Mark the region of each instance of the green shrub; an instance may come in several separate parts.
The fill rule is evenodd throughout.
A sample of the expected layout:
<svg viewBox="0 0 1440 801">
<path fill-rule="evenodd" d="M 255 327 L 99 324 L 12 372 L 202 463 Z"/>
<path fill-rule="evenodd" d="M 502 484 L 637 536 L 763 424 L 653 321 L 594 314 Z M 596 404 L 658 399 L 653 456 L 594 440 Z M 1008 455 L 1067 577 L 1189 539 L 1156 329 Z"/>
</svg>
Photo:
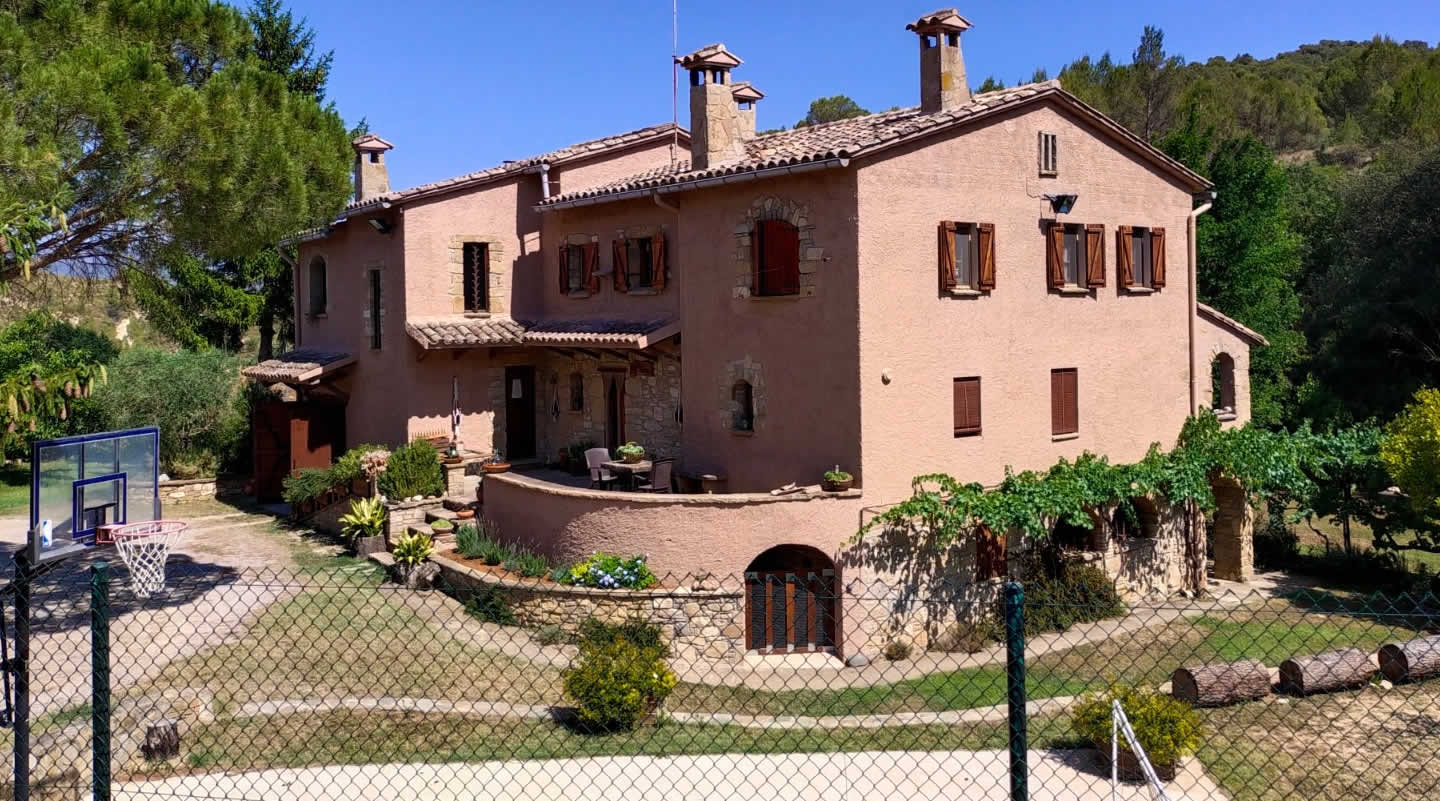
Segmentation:
<svg viewBox="0 0 1440 801">
<path fill-rule="evenodd" d="M 615 638 L 606 644 L 582 644 L 578 663 L 563 672 L 563 685 L 568 696 L 577 704 L 579 721 L 589 729 L 599 731 L 631 730 L 648 712 L 655 711 L 676 685 L 676 675 L 669 669 L 662 651 L 651 648 L 642 648 L 623 638 Z"/>
<path fill-rule="evenodd" d="M 438 532 L 447 532 L 453 529 L 454 525 L 451 521 L 443 519 L 437 519 L 430 524 L 433 531 Z"/>
<path fill-rule="evenodd" d="M 903 661 L 909 659 L 913 652 L 913 645 L 909 640 L 902 637 L 890 640 L 885 646 L 883 650 L 883 656 L 890 661 Z"/>
<path fill-rule="evenodd" d="M 434 553 L 432 538 L 428 535 L 416 533 L 402 536 L 396 543 L 392 552 L 392 556 L 397 564 L 412 567 L 421 564 Z"/>
<path fill-rule="evenodd" d="M 553 624 L 547 624 L 535 629 L 534 638 L 537 643 L 543 646 L 551 646 L 563 644 L 571 640 L 571 636 L 560 626 Z"/>
<path fill-rule="evenodd" d="M 298 473 L 284 478 L 282 486 L 282 496 L 285 502 L 294 507 L 306 501 L 315 499 L 331 487 L 329 471 L 321 468 L 303 468 Z"/>
<path fill-rule="evenodd" d="M 825 472 L 823 477 L 826 481 L 840 483 L 853 480 L 853 474 L 841 470 L 837 469 Z"/>
<path fill-rule="evenodd" d="M 479 545 L 479 552 L 476 558 L 480 559 L 488 566 L 501 566 L 511 556 L 511 551 L 508 547 L 488 536 L 482 536 Z"/>
<path fill-rule="evenodd" d="M 1109 753 L 1112 727 L 1112 701 L 1118 699 L 1136 734 L 1136 738 L 1153 764 L 1173 765 L 1178 759 L 1194 753 L 1199 746 L 1202 729 L 1200 717 L 1189 705 L 1168 695 L 1132 687 L 1115 686 L 1103 693 L 1091 693 L 1084 695 L 1072 713 L 1071 727 L 1077 736 L 1094 744 L 1104 752 Z M 1128 750 L 1127 744 L 1122 741 L 1119 748 Z"/>
<path fill-rule="evenodd" d="M 618 640 L 622 640 L 642 649 L 659 651 L 663 656 L 669 656 L 669 649 L 663 638 L 660 628 L 641 619 L 633 619 L 617 624 L 610 624 L 596 618 L 583 619 L 578 629 L 577 640 L 579 644 L 599 647 Z"/>
<path fill-rule="evenodd" d="M 1379 458 L 1389 474 L 1419 512 L 1430 515 L 1440 512 L 1440 389 L 1424 388 L 1416 392 L 1410 404 L 1386 426 L 1380 446 Z"/>
<path fill-rule="evenodd" d="M 1266 527 L 1255 532 L 1253 540 L 1255 567 L 1260 570 L 1290 569 L 1300 556 L 1299 539 L 1292 526 L 1286 521 L 1284 509 L 1277 504 L 1271 504 L 1268 511 Z"/>
<path fill-rule="evenodd" d="M 550 570 L 549 561 L 544 556 L 525 549 L 514 549 L 503 563 L 505 569 L 529 578 L 539 578 L 545 576 Z"/>
<path fill-rule="evenodd" d="M 28 382 L 31 369 L 37 369 L 41 375 L 51 375 L 89 365 L 112 363 L 119 352 L 115 342 L 104 334 L 60 320 L 47 311 L 33 311 L 0 330 L 0 381 L 19 376 Z M 21 427 L 14 437 L 5 437 L 5 455 L 25 459 L 30 455 L 30 444 L 36 441 L 112 428 L 97 398 L 76 398 L 71 400 L 69 413 L 64 420 L 42 415 L 37 418 L 34 432 Z M 96 396 L 105 392 L 105 386 L 96 386 Z"/>
<path fill-rule="evenodd" d="M 114 429 L 158 426 L 161 432 L 160 451 L 162 469 L 174 478 L 215 473 L 222 465 L 244 458 L 249 449 L 248 431 L 242 386 L 239 370 L 246 359 L 218 351 L 174 352 L 139 347 L 123 351 L 109 369 L 109 384 L 94 396 Z"/>
<path fill-rule="evenodd" d="M 517 620 L 504 593 L 492 586 L 468 593 L 464 601 L 464 609 L 467 614 L 478 620 L 505 626 L 517 625 Z"/>
<path fill-rule="evenodd" d="M 1110 578 L 1097 567 L 1060 560 L 1050 568 L 1037 571 L 1038 577 L 1024 583 L 1025 601 L 1024 615 L 1026 635 L 1034 635 L 1053 631 L 1062 632 L 1076 624 L 1123 616 L 1127 610 Z"/>
<path fill-rule="evenodd" d="M 339 457 L 330 469 L 331 476 L 334 486 L 340 486 L 356 479 L 365 478 L 363 458 L 366 453 L 378 450 L 386 450 L 383 446 L 371 444 L 362 444 L 347 451 Z"/>
<path fill-rule="evenodd" d="M 479 528 L 473 524 L 464 524 L 457 529 L 455 537 L 456 543 L 456 550 L 464 557 L 468 559 L 478 558 L 480 554 L 480 545 L 484 537 Z"/>
<path fill-rule="evenodd" d="M 443 494 L 444 490 L 443 470 L 434 447 L 426 440 L 418 439 L 390 453 L 386 469 L 379 477 L 379 489 L 387 498 L 398 500 L 417 496 L 431 496 Z"/>
<path fill-rule="evenodd" d="M 658 584 L 658 580 L 649 569 L 643 556 L 636 556 L 626 559 L 610 554 L 598 553 L 573 566 L 568 574 L 564 574 L 559 580 L 566 584 L 605 589 L 645 589 Z"/>
<path fill-rule="evenodd" d="M 383 503 L 377 498 L 352 499 L 350 506 L 350 513 L 340 518 L 344 533 L 354 539 L 379 536 L 383 533 L 387 512 Z"/>
</svg>

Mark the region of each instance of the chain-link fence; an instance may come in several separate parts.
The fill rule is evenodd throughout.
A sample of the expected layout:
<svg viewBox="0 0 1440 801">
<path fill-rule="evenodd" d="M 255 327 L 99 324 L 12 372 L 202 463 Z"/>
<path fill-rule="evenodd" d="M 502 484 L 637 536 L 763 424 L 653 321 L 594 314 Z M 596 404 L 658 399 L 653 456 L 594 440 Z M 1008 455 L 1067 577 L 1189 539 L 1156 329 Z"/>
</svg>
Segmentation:
<svg viewBox="0 0 1440 801">
<path fill-rule="evenodd" d="M 1198 598 L 1120 599 L 1103 580 L 1002 587 L 998 579 L 973 592 L 906 590 L 817 570 L 778 570 L 732 577 L 668 577 L 646 590 L 588 589 L 481 567 L 443 571 L 427 589 L 409 589 L 364 563 L 318 573 L 253 573 L 172 566 L 167 590 L 147 601 L 135 598 L 119 565 L 106 577 L 78 563 L 36 579 L 30 589 L 28 708 L 28 746 L 29 786 L 0 788 L 35 799 L 449 799 L 1012 798 L 1150 798 L 1162 790 L 1169 799 L 1430 799 L 1440 793 L 1440 610 L 1433 599 L 1389 598 L 1268 584 L 1247 593 Z M 16 596 L 4 601 L 13 648 Z M 1117 779 L 1112 787 L 1111 741 L 1117 730 Z M 1143 781 L 1142 751 L 1159 781 Z"/>
</svg>

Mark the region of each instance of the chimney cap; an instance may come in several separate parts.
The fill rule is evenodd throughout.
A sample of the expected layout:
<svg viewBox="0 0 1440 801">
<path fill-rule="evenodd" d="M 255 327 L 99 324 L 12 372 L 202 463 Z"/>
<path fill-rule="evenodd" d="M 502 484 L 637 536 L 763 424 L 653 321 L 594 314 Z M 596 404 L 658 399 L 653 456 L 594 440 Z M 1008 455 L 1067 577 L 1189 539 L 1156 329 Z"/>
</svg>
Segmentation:
<svg viewBox="0 0 1440 801">
<path fill-rule="evenodd" d="M 393 144 L 377 135 L 372 133 L 367 133 L 352 139 L 352 147 L 358 151 L 387 151 L 394 148 Z"/>
<path fill-rule="evenodd" d="M 738 102 L 747 102 L 752 103 L 764 98 L 765 94 L 756 88 L 748 81 L 744 81 L 733 84 L 732 97 Z"/>
<path fill-rule="evenodd" d="M 714 68 L 729 69 L 736 67 L 743 63 L 741 59 L 729 51 L 723 43 L 715 43 L 703 47 L 681 58 L 680 63 L 687 70 Z"/>
<path fill-rule="evenodd" d="M 914 22 L 907 25 L 905 29 L 921 34 L 948 33 L 952 32 L 957 33 L 970 29 L 972 25 L 967 19 L 959 14 L 957 8 L 949 8 L 935 11 L 921 17 Z"/>
</svg>

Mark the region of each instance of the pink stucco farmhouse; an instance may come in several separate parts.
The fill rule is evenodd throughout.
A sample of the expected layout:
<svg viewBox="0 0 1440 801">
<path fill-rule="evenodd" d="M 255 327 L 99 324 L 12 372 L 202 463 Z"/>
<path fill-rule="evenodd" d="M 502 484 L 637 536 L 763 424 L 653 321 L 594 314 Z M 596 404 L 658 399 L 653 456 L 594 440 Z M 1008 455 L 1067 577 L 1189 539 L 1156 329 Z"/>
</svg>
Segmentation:
<svg viewBox="0 0 1440 801">
<path fill-rule="evenodd" d="M 1195 300 L 1195 227 L 1213 196 L 1210 183 L 1049 81 L 979 94 L 970 90 L 960 43 L 972 24 L 951 8 L 920 17 L 876 46 L 918 46 L 917 106 L 767 134 L 755 132 L 764 74 L 740 76 L 743 59 L 717 43 L 682 58 L 689 94 L 689 129 L 666 124 L 620 133 L 424 186 L 393 191 L 385 169 L 393 145 L 374 134 L 356 139 L 355 199 L 331 225 L 303 236 L 295 269 L 297 348 L 247 371 L 255 379 L 289 386 L 291 400 L 277 425 L 304 432 L 307 452 L 449 432 L 458 407 L 460 448 L 481 457 L 500 452 L 513 469 L 483 478 L 484 515 L 505 537 L 566 560 L 602 551 L 646 555 L 656 573 L 749 577 L 784 570 L 825 577 L 842 597 L 882 598 L 904 572 L 893 559 L 849 544 L 873 510 L 904 499 L 915 475 L 938 472 L 990 485 L 1014 469 L 1039 469 L 1090 450 L 1118 462 L 1139 460 L 1153 442 L 1171 444 L 1191 411 L 1211 407 L 1228 426 L 1249 419 L 1248 350 L 1263 338 Z M 1147 509 L 1139 536 L 1111 538 L 1112 521 L 1099 521 L 1080 546 L 1130 594 L 1168 592 L 1180 587 L 1180 514 Z M 629 440 L 643 444 L 650 459 L 674 459 L 670 492 L 642 493 L 568 479 L 553 467 L 571 445 L 615 449 Z M 1216 530 L 1216 575 L 1241 581 L 1249 577 L 1248 510 L 1224 499 Z M 763 630 L 745 635 L 751 648 L 815 646 L 841 651 L 870 647 L 876 632 L 846 629 L 839 609 L 831 629 L 794 644 Z M 980 596 L 998 580 L 971 543 L 943 564 Z M 822 474 L 837 467 L 854 475 L 848 491 L 821 491 Z"/>
</svg>

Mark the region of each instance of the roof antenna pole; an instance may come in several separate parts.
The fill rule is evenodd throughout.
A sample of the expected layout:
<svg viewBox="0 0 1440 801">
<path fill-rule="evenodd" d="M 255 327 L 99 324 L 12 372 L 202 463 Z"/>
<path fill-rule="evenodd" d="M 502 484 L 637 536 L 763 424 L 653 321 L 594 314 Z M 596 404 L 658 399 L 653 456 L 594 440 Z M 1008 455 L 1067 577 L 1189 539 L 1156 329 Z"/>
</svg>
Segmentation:
<svg viewBox="0 0 1440 801">
<path fill-rule="evenodd" d="M 672 144 L 670 149 L 671 167 L 672 171 L 676 170 L 678 159 L 678 9 L 678 0 L 672 0 Z"/>
</svg>

